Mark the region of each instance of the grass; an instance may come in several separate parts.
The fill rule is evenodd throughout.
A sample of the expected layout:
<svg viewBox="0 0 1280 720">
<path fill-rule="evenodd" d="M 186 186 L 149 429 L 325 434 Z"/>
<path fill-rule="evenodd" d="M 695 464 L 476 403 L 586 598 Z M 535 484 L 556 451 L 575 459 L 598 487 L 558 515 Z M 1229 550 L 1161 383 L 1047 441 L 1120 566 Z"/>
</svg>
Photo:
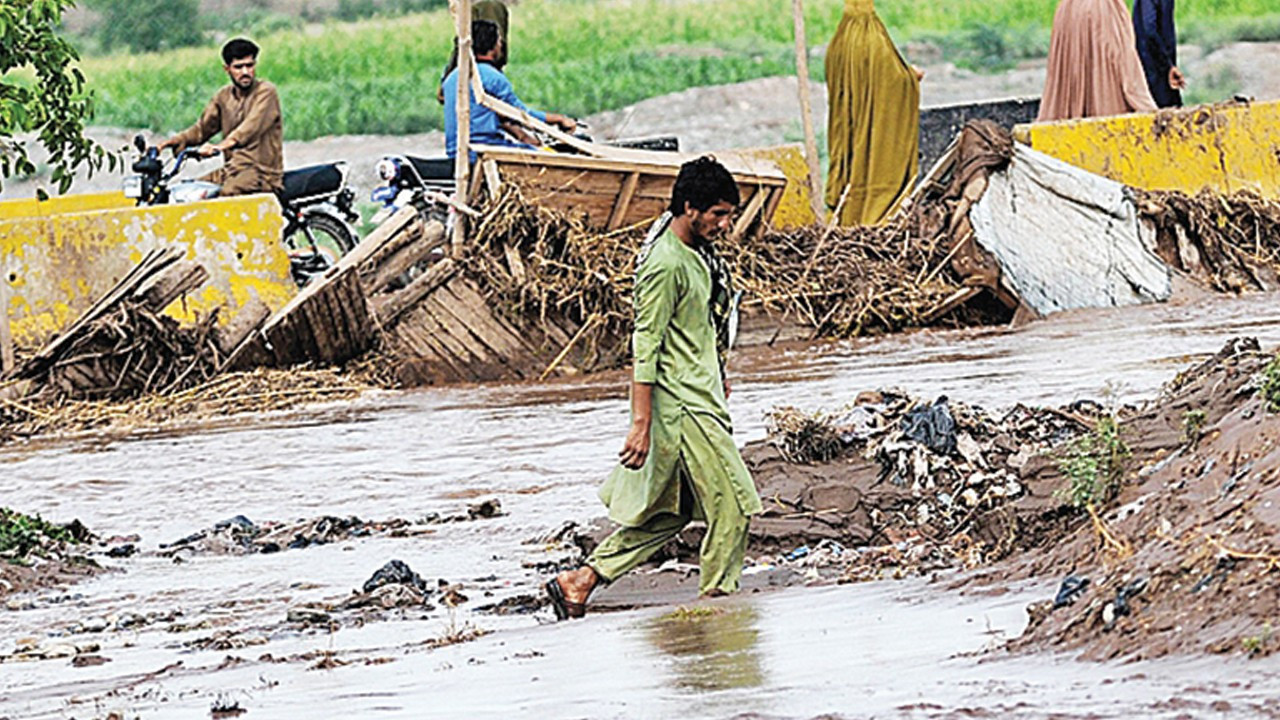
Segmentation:
<svg viewBox="0 0 1280 720">
<path fill-rule="evenodd" d="M 643 99 L 688 88 L 794 73 L 790 4 L 779 0 L 705 0 L 696 3 L 673 0 L 527 0 L 513 7 L 510 75 L 523 99 L 531 106 L 580 115 L 626 106 Z M 402 134 L 428 131 L 442 126 L 442 111 L 434 98 L 440 70 L 451 44 L 451 20 L 445 11 L 435 11 L 396 18 L 306 25 L 256 37 L 264 49 L 259 73 L 280 86 L 287 139 L 307 139 L 330 134 Z M 1056 0 L 879 0 L 879 13 L 899 44 L 909 49 L 912 42 L 928 43 L 959 64 L 980 69 L 999 69 L 1045 52 Z M 171 132 L 191 123 L 215 89 L 226 82 L 213 46 L 142 55 L 112 55 L 85 58 L 83 68 L 98 96 L 96 124 Z M 1220 40 L 1241 35 L 1280 37 L 1280 14 L 1268 13 L 1272 0 L 1226 0 L 1179 6 L 1183 33 Z M 823 48 L 839 22 L 843 0 L 811 0 L 805 5 L 809 46 Z M 815 79 L 824 77 L 820 56 L 810 62 Z"/>
<path fill-rule="evenodd" d="M 75 539 L 67 528 L 43 520 L 39 515 L 31 516 L 8 508 L 0 507 L 0 554 L 14 562 L 23 562 L 32 554 L 44 556 L 47 546 L 57 543 L 74 543 Z"/>
<path fill-rule="evenodd" d="M 1280 355 L 1276 355 L 1265 367 L 1262 375 L 1261 392 L 1269 412 L 1280 412 Z"/>
<path fill-rule="evenodd" d="M 1059 466 L 1069 482 L 1059 495 L 1075 508 L 1083 508 L 1108 502 L 1118 494 L 1127 464 L 1132 452 L 1120 435 L 1120 428 L 1114 416 L 1108 415 L 1100 418 L 1091 432 L 1079 437 L 1068 445 L 1059 460 Z"/>
</svg>

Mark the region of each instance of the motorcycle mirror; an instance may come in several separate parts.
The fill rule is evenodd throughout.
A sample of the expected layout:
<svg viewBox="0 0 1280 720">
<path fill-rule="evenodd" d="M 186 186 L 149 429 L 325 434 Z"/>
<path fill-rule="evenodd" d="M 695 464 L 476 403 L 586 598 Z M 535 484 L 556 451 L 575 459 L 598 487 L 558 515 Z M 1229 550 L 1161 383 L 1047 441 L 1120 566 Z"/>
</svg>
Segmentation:
<svg viewBox="0 0 1280 720">
<path fill-rule="evenodd" d="M 146 143 L 144 138 L 142 134 L 136 134 L 134 140 L 134 145 L 138 150 L 140 152 L 145 152 L 146 148 Z"/>
</svg>

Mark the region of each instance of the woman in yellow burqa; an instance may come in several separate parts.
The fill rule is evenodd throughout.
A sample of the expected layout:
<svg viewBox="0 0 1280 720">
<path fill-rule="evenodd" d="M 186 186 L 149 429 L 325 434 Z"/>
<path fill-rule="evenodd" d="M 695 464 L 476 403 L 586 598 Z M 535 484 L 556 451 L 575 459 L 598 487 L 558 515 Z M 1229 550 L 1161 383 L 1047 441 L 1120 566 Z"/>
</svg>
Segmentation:
<svg viewBox="0 0 1280 720">
<path fill-rule="evenodd" d="M 829 166 L 824 200 L 829 208 L 840 206 L 838 221 L 841 225 L 880 224 L 910 190 L 917 176 L 920 81 L 917 71 L 902 58 L 875 11 L 873 0 L 845 0 L 844 14 L 826 54 Z"/>
</svg>

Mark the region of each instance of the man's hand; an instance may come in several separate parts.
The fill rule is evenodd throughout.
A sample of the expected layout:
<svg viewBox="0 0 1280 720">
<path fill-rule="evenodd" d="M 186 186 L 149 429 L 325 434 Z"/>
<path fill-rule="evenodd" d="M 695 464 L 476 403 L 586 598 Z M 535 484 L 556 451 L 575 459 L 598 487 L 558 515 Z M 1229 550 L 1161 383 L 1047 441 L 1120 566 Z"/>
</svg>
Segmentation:
<svg viewBox="0 0 1280 720">
<path fill-rule="evenodd" d="M 204 143 L 193 152 L 199 157 L 204 158 L 208 158 L 221 153 L 222 149 L 217 145 L 209 143 Z"/>
<path fill-rule="evenodd" d="M 548 123 L 559 127 L 566 132 L 572 133 L 577 129 L 578 123 L 576 119 L 556 113 L 546 113 Z"/>
<path fill-rule="evenodd" d="M 911 68 L 915 76 L 918 81 L 922 81 L 925 77 L 925 71 L 918 67 L 913 65 Z"/>
<path fill-rule="evenodd" d="M 1169 83 L 1172 88 L 1175 89 L 1181 90 L 1186 88 L 1186 78 L 1180 70 L 1176 66 L 1169 69 Z"/>
<path fill-rule="evenodd" d="M 619 454 L 620 461 L 623 466 L 633 470 L 637 470 L 643 467 L 648 457 L 650 445 L 650 428 L 648 419 L 634 421 L 622 448 Z"/>
<path fill-rule="evenodd" d="M 728 400 L 731 395 L 732 389 L 729 381 L 726 378 L 723 383 L 723 387 L 725 399 Z"/>
</svg>

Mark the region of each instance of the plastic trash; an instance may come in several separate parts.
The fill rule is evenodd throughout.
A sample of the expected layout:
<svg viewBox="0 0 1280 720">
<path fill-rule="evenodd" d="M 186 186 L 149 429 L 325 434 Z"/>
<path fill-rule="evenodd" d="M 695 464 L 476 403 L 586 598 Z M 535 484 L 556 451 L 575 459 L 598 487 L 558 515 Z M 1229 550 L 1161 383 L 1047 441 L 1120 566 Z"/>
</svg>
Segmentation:
<svg viewBox="0 0 1280 720">
<path fill-rule="evenodd" d="M 367 593 L 385 585 L 395 584 L 408 585 L 415 588 L 425 595 L 429 592 L 428 584 L 405 563 L 394 558 L 373 574 L 363 585 L 363 592 Z"/>
<path fill-rule="evenodd" d="M 947 455 L 953 453 L 956 448 L 956 424 L 949 410 L 946 396 L 941 396 L 931 405 L 921 405 L 911 410 L 902 420 L 902 428 L 906 437 L 927 447 L 935 453 Z"/>
<path fill-rule="evenodd" d="M 1064 579 L 1054 600 L 1053 607 L 1055 609 L 1073 604 L 1079 598 L 1090 583 L 1089 578 L 1070 575 Z"/>
</svg>

